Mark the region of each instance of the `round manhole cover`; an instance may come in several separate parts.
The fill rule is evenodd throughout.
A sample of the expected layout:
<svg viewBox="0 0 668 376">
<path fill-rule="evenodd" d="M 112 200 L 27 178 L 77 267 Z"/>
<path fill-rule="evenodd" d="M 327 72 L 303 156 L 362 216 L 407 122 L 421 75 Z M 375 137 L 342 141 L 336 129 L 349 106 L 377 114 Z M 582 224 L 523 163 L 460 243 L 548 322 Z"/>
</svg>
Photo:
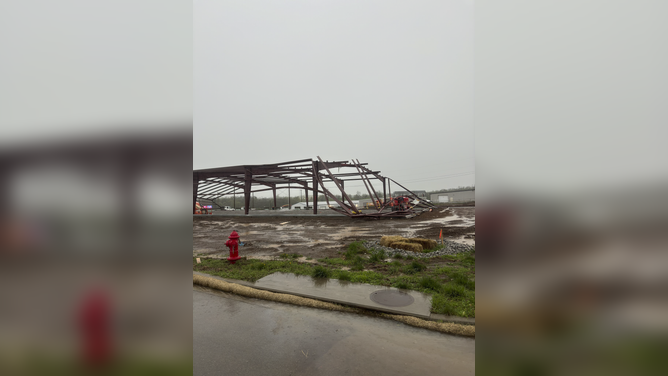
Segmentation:
<svg viewBox="0 0 668 376">
<path fill-rule="evenodd" d="M 375 302 L 382 305 L 386 306 L 395 307 L 401 307 L 410 305 L 414 302 L 414 298 L 410 295 L 406 293 L 400 291 L 392 290 L 379 290 L 370 294 L 370 299 Z"/>
</svg>

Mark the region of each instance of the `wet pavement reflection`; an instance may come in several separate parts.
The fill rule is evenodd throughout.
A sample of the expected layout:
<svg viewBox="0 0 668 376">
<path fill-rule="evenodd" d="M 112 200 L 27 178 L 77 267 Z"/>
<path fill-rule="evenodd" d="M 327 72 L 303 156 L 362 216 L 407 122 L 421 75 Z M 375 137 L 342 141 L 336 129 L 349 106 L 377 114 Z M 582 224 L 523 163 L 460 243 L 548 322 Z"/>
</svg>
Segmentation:
<svg viewBox="0 0 668 376">
<path fill-rule="evenodd" d="M 374 317 L 302 307 L 242 297 L 199 287 L 193 287 L 193 375 L 382 375 L 386 376 L 405 375 L 475 375 L 475 340 L 471 338 L 452 336 Z"/>
</svg>

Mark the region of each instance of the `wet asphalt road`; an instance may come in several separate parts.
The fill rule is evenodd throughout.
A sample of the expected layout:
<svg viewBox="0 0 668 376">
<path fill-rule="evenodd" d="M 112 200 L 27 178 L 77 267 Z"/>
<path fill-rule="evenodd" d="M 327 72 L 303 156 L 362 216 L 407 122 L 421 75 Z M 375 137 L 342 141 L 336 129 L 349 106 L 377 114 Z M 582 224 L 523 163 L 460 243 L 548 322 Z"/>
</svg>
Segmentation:
<svg viewBox="0 0 668 376">
<path fill-rule="evenodd" d="M 473 375 L 475 371 L 475 339 L 447 335 L 413 327 L 387 320 L 339 312 L 333 312 L 247 298 L 194 286 L 193 291 L 193 375 L 408 375 Z"/>
</svg>

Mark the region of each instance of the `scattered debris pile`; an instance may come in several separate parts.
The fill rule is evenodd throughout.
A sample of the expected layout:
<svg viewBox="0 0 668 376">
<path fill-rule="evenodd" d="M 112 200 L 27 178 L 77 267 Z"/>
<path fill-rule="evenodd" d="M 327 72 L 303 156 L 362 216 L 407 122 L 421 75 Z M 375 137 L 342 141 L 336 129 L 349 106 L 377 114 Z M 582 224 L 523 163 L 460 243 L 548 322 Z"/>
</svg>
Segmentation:
<svg viewBox="0 0 668 376">
<path fill-rule="evenodd" d="M 400 254 L 404 258 L 408 256 L 421 259 L 425 258 L 429 258 L 447 255 L 455 255 L 464 252 L 474 251 L 475 247 L 469 245 L 463 244 L 448 240 L 444 240 L 444 248 L 437 251 L 425 253 L 413 252 L 395 248 L 380 245 L 379 241 L 374 240 L 363 241 L 363 246 L 368 249 L 372 249 L 383 250 L 388 257 L 393 257 Z"/>
<path fill-rule="evenodd" d="M 387 247 L 405 250 L 413 252 L 422 252 L 426 249 L 432 249 L 437 246 L 437 242 L 433 240 L 429 239 L 421 238 L 406 238 L 399 236 L 383 236 L 380 241 L 380 245 Z"/>
</svg>

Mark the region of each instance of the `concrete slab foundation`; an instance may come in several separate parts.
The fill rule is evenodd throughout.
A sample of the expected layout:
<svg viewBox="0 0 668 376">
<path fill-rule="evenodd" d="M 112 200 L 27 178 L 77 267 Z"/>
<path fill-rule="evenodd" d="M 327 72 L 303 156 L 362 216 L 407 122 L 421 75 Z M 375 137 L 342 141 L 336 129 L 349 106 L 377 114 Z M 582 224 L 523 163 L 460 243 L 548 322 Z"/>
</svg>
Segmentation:
<svg viewBox="0 0 668 376">
<path fill-rule="evenodd" d="M 426 319 L 430 318 L 431 299 L 429 295 L 414 291 L 342 281 L 331 279 L 318 279 L 308 276 L 297 276 L 290 274 L 274 273 L 255 282 L 252 287 L 280 293 L 286 293 L 309 298 L 337 303 L 396 314 L 420 317 Z M 388 306 L 372 301 L 371 294 L 389 290 L 408 295 L 413 298 L 413 302 L 405 306 Z"/>
</svg>

